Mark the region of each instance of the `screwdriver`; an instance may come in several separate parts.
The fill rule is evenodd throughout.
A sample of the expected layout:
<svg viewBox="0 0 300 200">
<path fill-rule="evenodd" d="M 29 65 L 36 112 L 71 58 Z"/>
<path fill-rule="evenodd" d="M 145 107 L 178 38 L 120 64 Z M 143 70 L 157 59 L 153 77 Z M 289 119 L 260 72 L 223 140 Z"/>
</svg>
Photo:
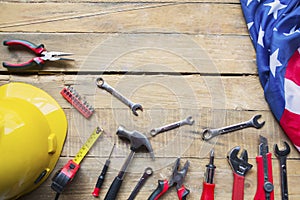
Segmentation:
<svg viewBox="0 0 300 200">
<path fill-rule="evenodd" d="M 108 169 L 110 163 L 110 159 L 112 154 L 115 147 L 115 144 L 114 144 L 111 151 L 109 156 L 105 163 L 105 164 L 99 177 L 98 178 L 98 179 L 93 192 L 92 194 L 94 197 L 98 197 L 99 195 L 100 190 L 105 178 L 106 173 Z"/>
<path fill-rule="evenodd" d="M 210 161 L 208 165 L 206 165 L 206 169 L 205 178 L 203 182 L 203 188 L 201 198 L 201 200 L 214 200 L 214 190 L 215 186 L 214 181 L 214 175 L 216 166 L 214 164 L 214 150 L 212 149 L 210 153 Z"/>
</svg>

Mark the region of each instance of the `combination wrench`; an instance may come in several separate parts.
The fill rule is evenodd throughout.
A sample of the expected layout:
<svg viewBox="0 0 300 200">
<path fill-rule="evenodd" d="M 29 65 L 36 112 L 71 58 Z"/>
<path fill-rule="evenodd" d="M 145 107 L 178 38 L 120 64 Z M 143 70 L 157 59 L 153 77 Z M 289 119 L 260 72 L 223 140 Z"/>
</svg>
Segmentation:
<svg viewBox="0 0 300 200">
<path fill-rule="evenodd" d="M 127 200 L 134 200 L 136 196 L 148 178 L 152 175 L 153 171 L 152 168 L 149 167 L 145 169 L 144 173 L 140 179 L 132 192 Z"/>
<path fill-rule="evenodd" d="M 274 151 L 276 156 L 279 160 L 280 164 L 280 168 L 281 184 L 281 192 L 282 200 L 288 200 L 288 189 L 287 172 L 286 161 L 287 157 L 290 152 L 290 147 L 287 142 L 284 142 L 285 146 L 285 149 L 280 151 L 277 144 L 274 145 Z"/>
<path fill-rule="evenodd" d="M 180 121 L 169 124 L 161 127 L 152 129 L 150 132 L 151 136 L 153 137 L 160 133 L 168 131 L 179 127 L 185 125 L 193 125 L 194 121 L 192 118 L 192 116 L 190 116 L 185 119 Z"/>
<path fill-rule="evenodd" d="M 253 127 L 257 129 L 261 128 L 264 126 L 265 122 L 259 123 L 258 120 L 261 116 L 262 115 L 254 115 L 250 120 L 240 123 L 228 126 L 222 128 L 214 129 L 205 129 L 202 133 L 202 139 L 206 141 L 207 141 L 219 135 L 225 134 L 231 132 L 246 128 L 251 127 Z"/>
<path fill-rule="evenodd" d="M 122 102 L 129 107 L 132 111 L 134 115 L 138 116 L 137 110 L 139 110 L 143 111 L 143 109 L 141 105 L 133 102 L 129 100 L 129 99 L 125 97 L 115 89 L 107 83 L 106 83 L 102 77 L 96 79 L 96 85 L 100 88 L 105 90 L 111 94 Z"/>
</svg>

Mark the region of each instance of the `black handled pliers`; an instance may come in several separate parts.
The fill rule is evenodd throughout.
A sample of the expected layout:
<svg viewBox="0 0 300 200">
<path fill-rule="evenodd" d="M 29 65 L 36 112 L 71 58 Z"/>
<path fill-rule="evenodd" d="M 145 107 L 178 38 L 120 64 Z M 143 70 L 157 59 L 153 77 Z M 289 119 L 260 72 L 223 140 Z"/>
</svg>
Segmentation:
<svg viewBox="0 0 300 200">
<path fill-rule="evenodd" d="M 66 60 L 72 60 L 74 59 L 61 58 L 58 56 L 67 56 L 72 55 L 72 53 L 56 52 L 51 52 L 46 50 L 43 44 L 37 45 L 25 40 L 4 40 L 3 45 L 7 46 L 11 46 L 20 45 L 25 47 L 29 49 L 34 52 L 37 56 L 26 62 L 17 64 L 12 64 L 7 62 L 3 62 L 3 67 L 10 68 L 27 68 L 36 65 L 42 66 L 45 62 L 46 61 Z"/>
<path fill-rule="evenodd" d="M 189 161 L 186 161 L 183 168 L 180 170 L 179 171 L 180 159 L 178 157 L 174 165 L 172 175 L 169 181 L 167 180 L 159 180 L 158 182 L 158 186 L 148 199 L 149 200 L 156 200 L 160 198 L 164 193 L 168 191 L 168 189 L 175 185 L 176 182 L 176 186 L 178 197 L 181 200 L 185 200 L 190 191 L 183 186 L 184 179 L 187 173 L 189 165 Z"/>
</svg>

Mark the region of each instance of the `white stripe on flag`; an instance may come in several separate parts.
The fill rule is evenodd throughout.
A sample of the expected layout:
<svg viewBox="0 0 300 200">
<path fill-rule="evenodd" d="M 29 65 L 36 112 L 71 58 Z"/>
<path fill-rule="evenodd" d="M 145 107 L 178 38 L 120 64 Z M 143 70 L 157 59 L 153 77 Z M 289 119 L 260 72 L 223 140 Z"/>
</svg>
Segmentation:
<svg viewBox="0 0 300 200">
<path fill-rule="evenodd" d="M 292 81 L 288 79 L 285 78 L 285 85 L 284 83 L 285 91 L 285 108 L 291 112 L 295 113 L 296 114 L 300 114 L 300 86 L 296 84 Z"/>
</svg>

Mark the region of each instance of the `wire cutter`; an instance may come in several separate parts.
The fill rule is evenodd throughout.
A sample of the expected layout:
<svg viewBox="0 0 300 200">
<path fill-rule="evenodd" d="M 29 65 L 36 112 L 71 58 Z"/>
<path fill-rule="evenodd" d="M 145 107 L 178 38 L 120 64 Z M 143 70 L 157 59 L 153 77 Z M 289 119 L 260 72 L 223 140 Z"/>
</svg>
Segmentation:
<svg viewBox="0 0 300 200">
<path fill-rule="evenodd" d="M 178 157 L 173 167 L 173 171 L 169 181 L 167 180 L 159 180 L 158 182 L 158 186 L 148 199 L 149 200 L 155 200 L 159 199 L 162 195 L 168 191 L 168 189 L 175 185 L 176 182 L 176 186 L 178 197 L 181 200 L 185 200 L 190 191 L 183 186 L 184 179 L 187 173 L 189 165 L 189 161 L 186 161 L 183 168 L 180 170 L 179 171 L 180 159 Z"/>
<path fill-rule="evenodd" d="M 72 53 L 56 52 L 47 51 L 44 46 L 43 44 L 37 45 L 25 40 L 4 40 L 3 45 L 7 46 L 11 46 L 20 45 L 25 47 L 29 49 L 34 52 L 37 56 L 26 62 L 17 64 L 13 64 L 5 62 L 2 63 L 3 67 L 10 68 L 27 68 L 36 65 L 42 66 L 45 62 L 45 61 L 68 60 L 72 60 L 74 59 L 61 58 L 58 56 L 67 56 L 72 55 Z"/>
</svg>

